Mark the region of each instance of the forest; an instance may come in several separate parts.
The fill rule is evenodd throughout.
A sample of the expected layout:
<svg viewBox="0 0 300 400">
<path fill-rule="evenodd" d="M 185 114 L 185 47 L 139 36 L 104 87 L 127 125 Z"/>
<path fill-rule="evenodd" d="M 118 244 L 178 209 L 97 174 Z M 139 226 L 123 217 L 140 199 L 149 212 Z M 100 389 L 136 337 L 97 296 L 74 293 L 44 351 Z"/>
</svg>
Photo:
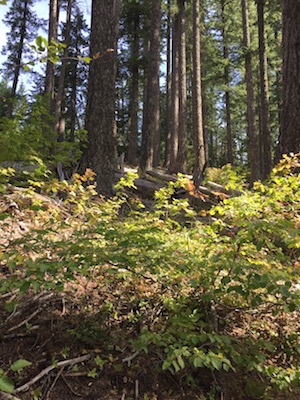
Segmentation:
<svg viewBox="0 0 300 400">
<path fill-rule="evenodd" d="M 108 0 L 49 0 L 48 15 L 39 15 L 39 0 L 0 0 L 0 7 L 8 7 L 3 20 L 7 30 L 0 72 L 0 398 L 6 400 L 70 400 L 78 398 L 112 400 L 247 400 L 272 399 L 295 400 L 300 398 L 300 278 L 300 0 Z"/>
</svg>

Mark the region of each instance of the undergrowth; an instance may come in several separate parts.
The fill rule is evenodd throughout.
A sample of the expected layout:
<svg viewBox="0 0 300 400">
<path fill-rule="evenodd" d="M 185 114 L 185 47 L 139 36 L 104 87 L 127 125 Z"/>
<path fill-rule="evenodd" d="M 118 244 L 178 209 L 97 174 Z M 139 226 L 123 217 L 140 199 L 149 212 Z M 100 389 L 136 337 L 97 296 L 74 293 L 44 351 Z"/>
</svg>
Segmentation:
<svg viewBox="0 0 300 400">
<path fill-rule="evenodd" d="M 0 283 L 0 290 L 5 293 L 17 289 L 21 292 L 47 290 L 62 291 L 79 276 L 109 285 L 117 279 L 124 283 L 124 291 L 118 299 L 126 305 L 130 299 L 132 306 L 115 309 L 113 304 L 105 306 L 106 314 L 115 313 L 115 318 L 125 319 L 137 328 L 127 344 L 128 352 L 142 352 L 156 356 L 161 369 L 180 376 L 190 385 L 197 385 L 198 371 L 209 370 L 213 376 L 218 373 L 250 377 L 245 389 L 249 398 L 272 398 L 273 389 L 286 394 L 298 390 L 300 375 L 299 355 L 300 349 L 297 320 L 299 315 L 300 219 L 300 182 L 298 157 L 283 158 L 266 184 L 256 183 L 253 189 L 238 197 L 230 198 L 200 214 L 194 211 L 185 200 L 173 199 L 176 187 L 186 184 L 184 177 L 157 192 L 154 209 L 148 212 L 140 199 L 127 196 L 122 188 L 134 185 L 135 175 L 129 175 L 118 184 L 115 198 L 107 200 L 96 195 L 93 172 L 88 169 L 83 177 L 75 174 L 72 183 L 56 181 L 44 182 L 33 180 L 26 193 L 31 199 L 30 208 L 40 223 L 25 236 L 10 241 L 0 254 L 1 265 L 10 272 Z M 128 295 L 125 284 L 129 280 L 143 293 L 137 298 Z M 47 208 L 40 197 L 35 197 L 36 192 L 50 196 L 55 200 L 55 207 Z M 5 181 L 12 174 L 12 170 L 1 170 L 1 190 L 5 191 Z M 19 208 L 25 208 L 22 198 L 16 199 Z M 14 304 L 7 303 L 7 309 L 13 310 Z M 1 213 L 3 224 L 8 215 Z M 285 325 L 276 323 L 279 316 Z M 76 335 L 85 335 L 77 330 Z"/>
</svg>

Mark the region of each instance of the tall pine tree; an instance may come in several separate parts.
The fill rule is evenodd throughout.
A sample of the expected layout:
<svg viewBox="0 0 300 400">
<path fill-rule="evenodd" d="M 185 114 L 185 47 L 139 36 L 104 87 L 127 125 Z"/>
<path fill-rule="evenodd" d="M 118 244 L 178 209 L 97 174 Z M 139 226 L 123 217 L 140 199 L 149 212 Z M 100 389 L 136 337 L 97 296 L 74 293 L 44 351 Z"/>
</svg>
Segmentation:
<svg viewBox="0 0 300 400">
<path fill-rule="evenodd" d="M 20 75 L 23 70 L 23 63 L 30 60 L 30 48 L 26 45 L 30 42 L 37 36 L 38 30 L 41 26 L 43 21 L 39 19 L 33 9 L 34 0 L 13 0 L 13 1 L 9 10 L 5 16 L 4 22 L 10 29 L 7 35 L 7 42 L 1 53 L 7 56 L 7 60 L 4 62 L 2 71 L 6 80 L 12 80 L 11 91 L 11 97 L 12 101 L 15 98 L 19 81 Z M 7 109 L 7 115 L 11 116 L 13 109 L 13 105 L 11 101 Z"/>
</svg>

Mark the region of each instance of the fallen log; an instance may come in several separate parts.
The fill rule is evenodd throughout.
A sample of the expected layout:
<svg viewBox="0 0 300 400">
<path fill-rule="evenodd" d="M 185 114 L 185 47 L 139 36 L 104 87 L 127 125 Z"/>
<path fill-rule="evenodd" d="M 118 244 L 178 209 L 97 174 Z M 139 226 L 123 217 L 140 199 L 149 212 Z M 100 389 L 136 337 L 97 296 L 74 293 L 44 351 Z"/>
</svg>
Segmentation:
<svg viewBox="0 0 300 400">
<path fill-rule="evenodd" d="M 205 186 L 200 186 L 195 189 L 193 184 L 193 180 L 191 175 L 184 175 L 190 180 L 191 186 L 190 184 L 188 189 L 188 187 L 180 189 L 178 192 L 185 194 L 189 193 L 190 196 L 197 197 L 201 197 L 201 193 L 202 194 L 209 196 L 215 199 L 218 197 L 218 192 L 223 193 L 227 195 L 231 195 L 230 191 L 226 191 L 226 190 L 223 186 L 216 184 L 214 186 L 212 181 L 211 189 Z M 175 182 L 178 176 L 170 174 L 158 169 L 151 170 L 147 170 L 145 173 L 145 179 L 156 182 L 162 182 L 165 184 L 171 182 Z M 203 201 L 204 199 L 203 195 L 202 197 Z"/>
<path fill-rule="evenodd" d="M 154 178 L 157 180 L 164 182 L 175 182 L 177 179 L 177 175 L 171 174 L 168 173 L 161 170 L 155 169 L 151 170 L 146 170 L 144 176 L 150 179 Z"/>
<path fill-rule="evenodd" d="M 191 175 L 184 175 L 191 181 L 184 188 L 177 188 L 173 196 L 175 198 L 187 198 L 192 205 L 198 204 L 196 208 L 204 204 L 208 205 L 215 205 L 219 202 L 227 198 L 234 196 L 239 196 L 244 193 L 240 191 L 231 189 L 227 190 L 225 187 L 214 182 L 209 181 L 206 186 L 200 186 L 196 189 L 193 184 L 193 180 Z M 135 180 L 136 189 L 132 191 L 142 198 L 153 199 L 155 192 L 164 187 L 170 182 L 174 182 L 178 179 L 177 175 L 168 173 L 167 171 L 160 169 L 152 169 L 144 172 L 142 176 Z M 120 172 L 116 174 L 120 179 L 121 175 Z"/>
<path fill-rule="evenodd" d="M 240 196 L 244 193 L 242 191 L 234 189 L 227 189 L 223 186 L 214 182 L 210 181 L 208 181 L 207 184 L 213 191 L 224 193 L 230 196 Z"/>
<path fill-rule="evenodd" d="M 156 182 L 142 178 L 139 178 L 134 181 L 135 186 L 137 187 L 137 191 L 143 195 L 143 197 L 152 198 L 154 197 L 154 193 L 165 186 L 162 183 Z"/>
</svg>

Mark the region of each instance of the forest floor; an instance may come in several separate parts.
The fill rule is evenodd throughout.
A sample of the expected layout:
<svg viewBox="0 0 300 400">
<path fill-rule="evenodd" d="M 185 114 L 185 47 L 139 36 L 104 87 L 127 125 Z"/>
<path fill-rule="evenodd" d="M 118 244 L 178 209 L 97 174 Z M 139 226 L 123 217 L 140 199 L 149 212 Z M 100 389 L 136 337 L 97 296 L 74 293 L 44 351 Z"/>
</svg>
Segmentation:
<svg viewBox="0 0 300 400">
<path fill-rule="evenodd" d="M 0 298 L 0 369 L 7 371 L 16 388 L 14 396 L 2 394 L 0 398 L 7 399 L 36 400 L 72 400 L 78 399 L 101 400 L 174 400 L 180 399 L 197 400 L 253 400 L 261 398 L 257 376 L 241 375 L 230 372 L 211 371 L 201 368 L 199 373 L 193 377 L 193 385 L 188 385 L 185 374 L 175 374 L 161 370 L 162 355 L 149 351 L 148 355 L 144 351 L 130 352 L 129 342 L 139 335 L 139 325 L 127 317 L 137 300 L 146 298 L 153 303 L 152 313 L 157 312 L 155 302 L 161 288 L 155 283 L 140 279 L 138 286 L 134 280 L 125 280 L 118 276 L 113 280 L 106 280 L 102 269 L 100 276 L 95 270 L 95 279 L 89 280 L 79 274 L 75 282 L 66 284 L 62 292 L 49 290 L 19 294 L 17 290 L 2 294 Z M 1 222 L 0 232 L 0 246 L 3 251 L 8 251 L 7 244 L 10 240 L 20 238 L 38 227 L 31 207 L 21 209 L 15 206 L 14 198 L 7 195 L 0 197 L 0 212 L 11 213 L 10 217 Z M 297 311 L 287 317 L 283 315 L 264 317 L 263 324 L 273 330 L 298 332 L 300 328 L 300 315 Z M 236 336 L 242 335 L 250 324 L 259 326 L 262 322 L 259 317 L 238 313 L 235 318 L 233 310 L 232 321 L 236 322 L 227 328 Z M 300 398 L 300 389 L 295 388 L 289 392 L 269 392 L 269 399 L 295 400 Z M 18 372 L 9 371 L 11 364 L 18 359 L 28 359 L 32 364 Z M 0 258 L 0 280 L 9 279 L 10 269 L 3 265 Z M 284 355 L 279 352 L 278 359 Z"/>
<path fill-rule="evenodd" d="M 198 384 L 192 388 L 183 383 L 185 376 L 174 376 L 170 373 L 161 371 L 158 354 L 134 353 L 127 353 L 128 342 L 140 332 L 133 331 L 133 324 L 120 318 L 116 319 L 113 316 L 101 324 L 103 317 L 99 311 L 100 306 L 108 300 L 120 308 L 120 297 L 125 308 L 124 293 L 128 296 L 128 307 L 132 307 L 132 296 L 145 296 L 140 287 L 138 292 L 129 282 L 125 288 L 123 282 L 116 282 L 114 287 L 101 287 L 96 283 L 88 282 L 83 278 L 78 278 L 78 282 L 59 294 L 50 291 L 37 294 L 28 294 L 21 297 L 13 313 L 6 312 L 5 304 L 15 295 L 5 296 L 0 302 L 1 369 L 8 370 L 13 361 L 20 359 L 30 360 L 33 364 L 19 373 L 11 373 L 10 376 L 18 388 L 27 385 L 27 389 L 15 395 L 12 399 L 31 400 L 37 399 L 58 400 L 73 400 L 77 399 L 100 400 L 177 400 L 181 399 L 194 400 L 210 399 L 243 400 L 261 399 L 260 394 L 245 395 L 244 387 L 258 384 L 255 379 L 251 380 L 251 376 L 245 376 L 229 373 L 203 371 L 195 377 Z M 281 400 L 299 400 L 300 390 L 285 394 L 273 392 L 269 398 Z M 236 323 L 236 335 L 243 334 L 245 325 L 249 323 L 246 316 Z M 100 362 L 109 359 L 100 372 L 95 372 L 94 357 L 99 357 Z M 299 314 L 290 319 L 290 328 L 299 327 Z M 276 330 L 282 322 L 287 329 L 286 320 L 274 320 L 269 322 Z M 212 395 L 214 386 L 221 387 L 221 395 Z M 201 394 L 211 391 L 210 398 Z M 151 295 L 151 288 L 147 287 L 147 296 Z M 52 365 L 58 365 L 53 370 L 47 371 Z"/>
</svg>

